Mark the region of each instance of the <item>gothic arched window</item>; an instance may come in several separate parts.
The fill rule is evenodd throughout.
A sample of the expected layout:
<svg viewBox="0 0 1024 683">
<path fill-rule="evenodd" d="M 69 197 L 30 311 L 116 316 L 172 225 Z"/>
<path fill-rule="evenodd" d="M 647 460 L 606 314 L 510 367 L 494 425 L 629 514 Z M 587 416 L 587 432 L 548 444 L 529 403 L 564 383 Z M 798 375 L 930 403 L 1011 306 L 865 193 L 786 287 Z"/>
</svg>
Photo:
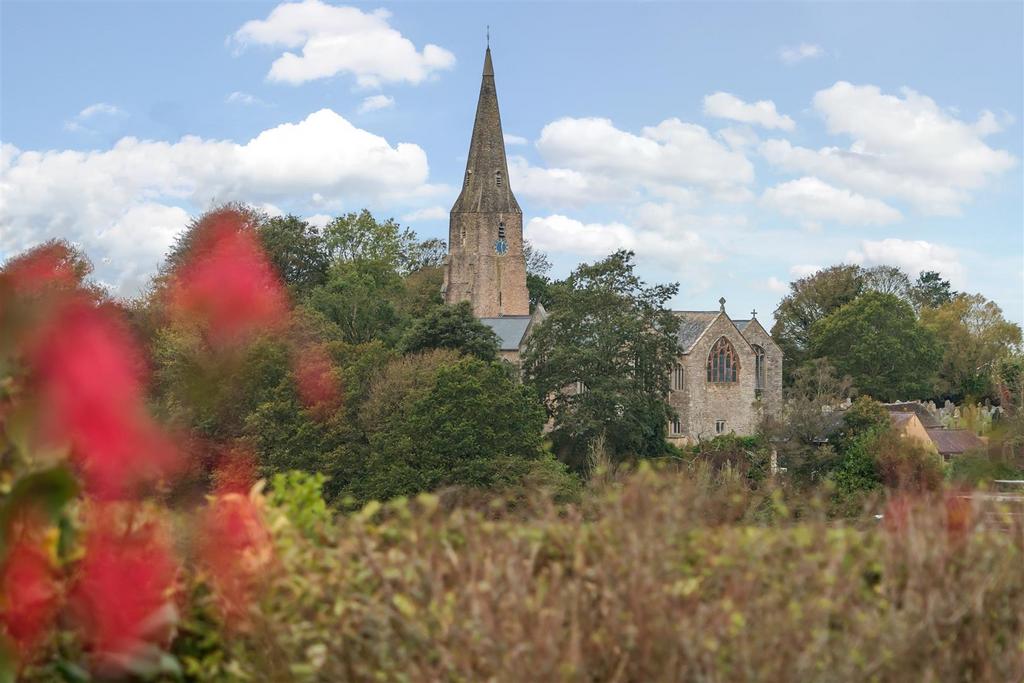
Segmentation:
<svg viewBox="0 0 1024 683">
<path fill-rule="evenodd" d="M 766 385 L 765 351 L 761 346 L 753 345 L 753 349 L 755 354 L 755 389 L 759 395 L 764 389 Z"/>
<path fill-rule="evenodd" d="M 503 180 L 502 176 L 502 172 L 499 170 L 500 171 L 496 171 L 495 178 L 497 187 L 501 187 L 502 185 Z"/>
<path fill-rule="evenodd" d="M 721 337 L 713 346 L 707 360 L 707 381 L 717 383 L 736 382 L 738 377 L 739 359 L 733 346 L 725 337 Z"/>
</svg>

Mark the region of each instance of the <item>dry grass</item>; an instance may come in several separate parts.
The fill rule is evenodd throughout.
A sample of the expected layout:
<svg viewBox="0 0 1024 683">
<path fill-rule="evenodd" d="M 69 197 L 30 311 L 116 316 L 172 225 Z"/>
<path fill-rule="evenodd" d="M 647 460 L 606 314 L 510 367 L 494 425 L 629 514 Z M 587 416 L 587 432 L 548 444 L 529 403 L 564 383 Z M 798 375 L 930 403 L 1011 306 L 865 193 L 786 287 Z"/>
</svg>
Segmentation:
<svg viewBox="0 0 1024 683">
<path fill-rule="evenodd" d="M 970 513 L 939 498 L 891 506 L 886 525 L 831 523 L 822 518 L 793 520 L 778 494 L 752 501 L 741 485 L 709 484 L 709 477 L 641 471 L 592 495 L 582 508 L 561 509 L 535 501 L 529 517 L 502 514 L 499 508 L 445 510 L 433 496 L 382 507 L 373 505 L 320 530 L 312 540 L 280 517 L 275 530 L 280 562 L 248 628 L 225 635 L 225 670 L 252 680 L 371 681 L 1016 681 L 1024 679 L 1024 534 L 1020 521 L 997 510 Z"/>
</svg>

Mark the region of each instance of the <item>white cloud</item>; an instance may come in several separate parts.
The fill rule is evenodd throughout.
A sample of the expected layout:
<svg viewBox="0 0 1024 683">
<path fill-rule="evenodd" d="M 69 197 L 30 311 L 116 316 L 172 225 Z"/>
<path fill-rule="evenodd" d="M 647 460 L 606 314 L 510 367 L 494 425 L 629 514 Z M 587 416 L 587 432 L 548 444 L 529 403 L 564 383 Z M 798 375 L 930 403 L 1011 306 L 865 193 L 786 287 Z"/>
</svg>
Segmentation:
<svg viewBox="0 0 1024 683">
<path fill-rule="evenodd" d="M 505 144 L 510 146 L 515 145 L 526 145 L 528 142 L 527 138 L 520 136 L 509 134 L 504 134 L 503 138 Z"/>
<path fill-rule="evenodd" d="M 578 258 L 596 258 L 605 256 L 619 249 L 635 250 L 638 258 L 680 276 L 695 277 L 703 264 L 719 260 L 720 256 L 716 250 L 705 242 L 695 228 L 699 224 L 704 225 L 721 221 L 722 217 L 701 217 L 678 214 L 674 206 L 670 204 L 644 203 L 632 211 L 631 222 L 587 223 L 559 214 L 530 219 L 524 230 L 525 237 L 538 248 L 546 252 L 570 254 Z"/>
<path fill-rule="evenodd" d="M 824 55 L 824 50 L 817 44 L 799 43 L 801 44 L 794 46 L 787 46 L 780 49 L 779 56 L 782 61 L 787 64 L 792 65 L 807 59 L 812 59 L 820 57 Z"/>
<path fill-rule="evenodd" d="M 456 60 L 451 51 L 429 43 L 419 52 L 415 45 L 389 24 L 390 12 L 380 9 L 367 13 L 353 7 L 332 6 L 318 0 L 305 0 L 301 2 L 278 4 L 265 19 L 246 22 L 232 37 L 239 46 L 256 45 L 301 49 L 301 54 L 287 50 L 274 61 L 267 76 L 268 80 L 296 85 L 342 73 L 353 75 L 360 87 L 376 87 L 389 82 L 421 83 L 438 71 L 452 68 Z"/>
<path fill-rule="evenodd" d="M 395 101 L 393 97 L 385 95 L 375 95 L 364 98 L 359 108 L 359 113 L 365 113 L 394 107 Z"/>
<path fill-rule="evenodd" d="M 758 144 L 759 138 L 756 132 L 750 126 L 744 125 L 742 126 L 732 126 L 721 129 L 717 131 L 717 135 L 723 139 L 733 150 L 741 153 L 748 148 Z"/>
<path fill-rule="evenodd" d="M 333 220 L 332 216 L 325 214 L 315 214 L 306 217 L 304 220 L 311 225 L 317 228 L 322 229 Z"/>
<path fill-rule="evenodd" d="M 789 272 L 791 276 L 799 279 L 811 276 L 822 269 L 821 265 L 807 264 L 798 264 L 790 267 Z"/>
<path fill-rule="evenodd" d="M 547 206 L 580 206 L 599 201 L 611 201 L 625 198 L 629 193 L 623 186 L 606 177 L 564 168 L 545 168 L 530 165 L 525 158 L 518 156 L 509 157 L 510 185 L 517 195 L 525 197 Z"/>
<path fill-rule="evenodd" d="M 416 210 L 406 214 L 401 217 L 402 221 L 408 223 L 426 221 L 446 220 L 449 216 L 449 211 L 440 206 L 433 206 Z"/>
<path fill-rule="evenodd" d="M 239 104 L 248 106 L 257 105 L 264 105 L 265 103 L 260 99 L 251 94 L 240 91 L 234 91 L 225 98 L 225 102 L 229 104 Z"/>
<path fill-rule="evenodd" d="M 816 227 L 819 221 L 835 221 L 848 225 L 885 225 L 902 219 L 900 212 L 881 201 L 830 185 L 815 177 L 803 177 L 799 179 L 782 183 L 766 190 L 761 197 L 762 204 L 774 209 L 787 216 L 800 219 L 806 227 Z"/>
<path fill-rule="evenodd" d="M 789 285 L 774 276 L 770 276 L 765 283 L 765 286 L 771 291 L 779 293 L 786 293 L 789 289 Z"/>
<path fill-rule="evenodd" d="M 426 154 L 417 144 L 392 144 L 381 137 L 357 128 L 332 110 L 323 109 L 296 123 L 286 123 L 264 131 L 244 144 L 187 136 L 175 143 L 122 138 L 110 149 L 99 151 L 23 151 L 5 143 L 0 168 L 0 254 L 11 255 L 55 235 L 81 244 L 100 265 L 98 275 L 128 293 L 137 288 L 170 244 L 176 231 L 184 227 L 189 212 L 203 210 L 213 203 L 239 199 L 259 206 L 284 201 L 313 208 L 350 198 L 362 204 L 434 195 L 438 189 L 427 184 L 428 168 Z"/>
<path fill-rule="evenodd" d="M 733 120 L 743 123 L 760 125 L 765 128 L 790 131 L 794 129 L 796 123 L 788 116 L 777 113 L 775 104 L 769 100 L 761 100 L 752 104 L 748 103 L 729 93 L 717 92 L 704 97 L 703 104 L 704 113 L 710 116 Z"/>
<path fill-rule="evenodd" d="M 100 102 L 88 106 L 84 108 L 73 118 L 64 122 L 64 129 L 72 132 L 89 131 L 89 127 L 85 125 L 87 121 L 97 119 L 97 117 L 115 117 L 124 115 L 125 113 L 122 109 L 109 103 Z"/>
<path fill-rule="evenodd" d="M 753 164 L 742 154 L 730 149 L 712 137 L 705 128 L 673 118 L 665 120 L 656 126 L 643 128 L 640 135 L 617 129 L 610 120 L 601 118 L 563 118 L 548 124 L 542 130 L 537 146 L 544 158 L 555 167 L 604 176 L 623 186 L 640 186 L 652 193 L 659 194 L 680 186 L 697 185 L 717 191 L 728 192 L 752 182 L 754 178 Z"/>
<path fill-rule="evenodd" d="M 913 278 L 923 271 L 937 271 L 956 288 L 962 288 L 966 283 L 966 270 L 960 262 L 957 250 L 951 247 L 922 240 L 905 240 L 897 238 L 890 238 L 878 241 L 862 241 L 860 251 L 852 251 L 846 256 L 852 261 L 866 265 L 894 265 L 906 270 Z"/>
<path fill-rule="evenodd" d="M 1006 151 L 993 149 L 983 142 L 979 130 L 992 132 L 993 124 L 986 111 L 977 125 L 965 123 L 937 106 L 933 100 L 910 89 L 903 89 L 901 97 L 883 94 L 876 86 L 857 86 L 844 82 L 838 83 L 815 94 L 814 107 L 825 119 L 829 133 L 849 135 L 853 141 L 847 149 L 828 147 L 817 150 L 793 146 L 786 140 L 768 140 L 761 145 L 761 152 L 770 163 L 783 168 L 824 177 L 863 193 L 905 199 L 923 213 L 937 215 L 956 215 L 976 190 L 1017 165 L 1017 159 Z"/>
</svg>

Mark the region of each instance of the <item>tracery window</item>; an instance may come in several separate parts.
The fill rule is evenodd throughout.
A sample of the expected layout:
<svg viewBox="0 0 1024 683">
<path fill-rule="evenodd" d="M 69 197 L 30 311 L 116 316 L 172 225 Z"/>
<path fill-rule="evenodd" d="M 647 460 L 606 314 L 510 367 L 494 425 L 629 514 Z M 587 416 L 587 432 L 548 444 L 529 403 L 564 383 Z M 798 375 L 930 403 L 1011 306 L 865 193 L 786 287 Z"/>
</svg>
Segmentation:
<svg viewBox="0 0 1024 683">
<path fill-rule="evenodd" d="M 739 366 L 739 359 L 733 346 L 725 337 L 721 337 L 713 346 L 707 360 L 707 381 L 715 383 L 737 382 Z"/>
<path fill-rule="evenodd" d="M 673 368 L 671 387 L 672 390 L 679 391 L 684 388 L 684 367 L 680 364 L 675 364 Z"/>
<path fill-rule="evenodd" d="M 755 388 L 758 395 L 763 391 L 766 385 L 765 351 L 761 346 L 753 345 L 753 349 L 755 354 Z"/>
</svg>

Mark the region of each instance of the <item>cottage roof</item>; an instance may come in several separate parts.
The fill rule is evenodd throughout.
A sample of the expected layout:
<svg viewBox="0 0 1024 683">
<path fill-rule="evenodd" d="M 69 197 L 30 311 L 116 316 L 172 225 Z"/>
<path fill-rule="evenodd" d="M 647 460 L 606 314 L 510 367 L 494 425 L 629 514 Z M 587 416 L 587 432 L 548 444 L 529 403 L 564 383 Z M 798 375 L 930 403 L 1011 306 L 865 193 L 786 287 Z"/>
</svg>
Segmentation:
<svg viewBox="0 0 1024 683">
<path fill-rule="evenodd" d="M 928 428 L 927 432 L 940 454 L 945 455 L 961 454 L 968 451 L 984 448 L 985 443 L 971 431 L 960 429 Z"/>
<path fill-rule="evenodd" d="M 492 329 L 499 338 L 499 348 L 503 351 L 515 351 L 519 350 L 533 316 L 525 316 L 480 317 L 480 322 Z"/>
<path fill-rule="evenodd" d="M 907 413 L 916 414 L 922 425 L 926 428 L 940 428 L 944 426 L 940 420 L 923 404 L 916 402 L 898 402 L 885 405 L 891 415 L 898 413 Z"/>
</svg>

